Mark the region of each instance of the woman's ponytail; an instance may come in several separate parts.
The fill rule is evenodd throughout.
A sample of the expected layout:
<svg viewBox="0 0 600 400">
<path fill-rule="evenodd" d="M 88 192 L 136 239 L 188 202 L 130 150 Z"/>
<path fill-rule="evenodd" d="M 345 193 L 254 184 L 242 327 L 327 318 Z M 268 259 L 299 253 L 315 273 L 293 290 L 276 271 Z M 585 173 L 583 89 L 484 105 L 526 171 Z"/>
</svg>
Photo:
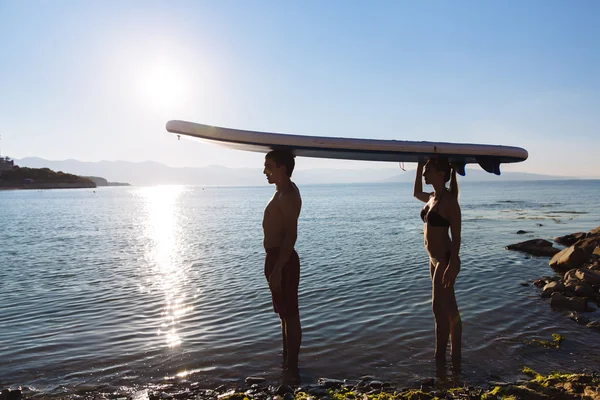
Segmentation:
<svg viewBox="0 0 600 400">
<path fill-rule="evenodd" d="M 456 198 L 458 199 L 459 194 L 459 190 L 457 178 L 456 170 L 454 166 L 451 166 L 451 176 L 450 180 L 449 189 L 450 193 Z"/>
</svg>

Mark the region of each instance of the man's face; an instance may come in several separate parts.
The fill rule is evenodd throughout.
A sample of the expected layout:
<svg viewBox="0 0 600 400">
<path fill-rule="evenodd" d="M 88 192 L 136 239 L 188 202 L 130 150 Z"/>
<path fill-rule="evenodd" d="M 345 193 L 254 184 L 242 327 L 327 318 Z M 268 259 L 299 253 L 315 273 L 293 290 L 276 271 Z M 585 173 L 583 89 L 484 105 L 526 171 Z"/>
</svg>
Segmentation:
<svg viewBox="0 0 600 400">
<path fill-rule="evenodd" d="M 285 166 L 278 167 L 275 161 L 269 158 L 265 158 L 264 167 L 263 173 L 265 174 L 269 183 L 271 184 L 280 182 L 282 178 L 285 173 Z"/>
</svg>

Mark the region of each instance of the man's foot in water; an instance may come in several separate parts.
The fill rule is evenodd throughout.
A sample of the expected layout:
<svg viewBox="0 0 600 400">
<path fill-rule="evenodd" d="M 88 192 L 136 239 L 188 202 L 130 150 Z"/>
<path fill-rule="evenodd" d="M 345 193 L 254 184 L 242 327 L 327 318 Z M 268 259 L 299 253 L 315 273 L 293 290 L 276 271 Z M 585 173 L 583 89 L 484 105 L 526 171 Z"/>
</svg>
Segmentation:
<svg viewBox="0 0 600 400">
<path fill-rule="evenodd" d="M 291 368 L 289 367 L 284 369 L 283 372 L 283 383 L 292 386 L 296 386 L 300 384 L 301 383 L 300 379 L 299 370 L 297 366 Z"/>
</svg>

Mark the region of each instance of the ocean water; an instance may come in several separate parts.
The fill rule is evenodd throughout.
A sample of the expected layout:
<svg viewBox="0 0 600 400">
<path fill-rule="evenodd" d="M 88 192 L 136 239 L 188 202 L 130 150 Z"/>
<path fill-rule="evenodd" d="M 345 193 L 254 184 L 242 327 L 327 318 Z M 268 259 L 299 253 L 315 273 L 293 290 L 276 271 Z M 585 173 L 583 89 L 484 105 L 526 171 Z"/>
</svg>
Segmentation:
<svg viewBox="0 0 600 400">
<path fill-rule="evenodd" d="M 261 215 L 274 187 L 208 187 L 164 186 L 35 191 L 0 191 L 0 386 L 22 385 L 51 394 L 111 387 L 136 387 L 168 378 L 186 378 L 207 387 L 240 382 L 248 375 L 259 375 L 276 382 L 280 377 L 280 332 L 263 272 Z M 433 318 L 430 304 L 431 286 L 419 212 L 422 204 L 412 197 L 412 184 L 299 185 L 304 200 L 296 247 L 301 259 L 300 309 L 303 328 L 301 379 L 308 384 L 320 377 L 357 379 L 366 373 L 399 386 L 435 375 Z M 554 370 L 576 371 L 600 365 L 600 334 L 568 319 L 565 312 L 553 311 L 536 286 L 520 284 L 552 273 L 546 259 L 504 250 L 505 245 L 532 238 L 546 238 L 593 229 L 600 224 L 600 181 L 544 181 L 536 182 L 467 182 L 462 184 L 460 200 L 463 214 L 462 269 L 455 288 L 463 323 L 463 381 L 475 384 L 491 380 L 514 379 L 524 365 L 544 373 Z M 549 349 L 524 343 L 529 339 L 551 340 L 552 332 L 565 336 L 561 349 Z M 600 311 L 589 315 L 600 320 Z M 517 235 L 520 228 L 531 233 Z"/>
</svg>

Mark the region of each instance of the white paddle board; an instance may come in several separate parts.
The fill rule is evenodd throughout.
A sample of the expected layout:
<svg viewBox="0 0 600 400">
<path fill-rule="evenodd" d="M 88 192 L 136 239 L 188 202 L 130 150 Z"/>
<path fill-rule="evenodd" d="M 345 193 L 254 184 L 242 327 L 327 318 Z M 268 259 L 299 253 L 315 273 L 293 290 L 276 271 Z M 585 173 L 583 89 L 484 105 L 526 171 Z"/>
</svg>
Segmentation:
<svg viewBox="0 0 600 400">
<path fill-rule="evenodd" d="M 470 163 L 477 163 L 488 172 L 500 175 L 500 164 L 525 161 L 529 155 L 525 149 L 510 146 L 435 142 L 363 139 L 311 136 L 271 133 L 225 128 L 183 121 L 173 120 L 166 123 L 167 131 L 180 135 L 184 135 L 209 141 L 231 148 L 242 150 L 266 153 L 277 148 L 290 150 L 296 156 L 338 159 L 397 162 L 415 162 L 437 157 L 445 157 L 456 167 L 459 174 L 465 175 L 464 165 Z"/>
</svg>

